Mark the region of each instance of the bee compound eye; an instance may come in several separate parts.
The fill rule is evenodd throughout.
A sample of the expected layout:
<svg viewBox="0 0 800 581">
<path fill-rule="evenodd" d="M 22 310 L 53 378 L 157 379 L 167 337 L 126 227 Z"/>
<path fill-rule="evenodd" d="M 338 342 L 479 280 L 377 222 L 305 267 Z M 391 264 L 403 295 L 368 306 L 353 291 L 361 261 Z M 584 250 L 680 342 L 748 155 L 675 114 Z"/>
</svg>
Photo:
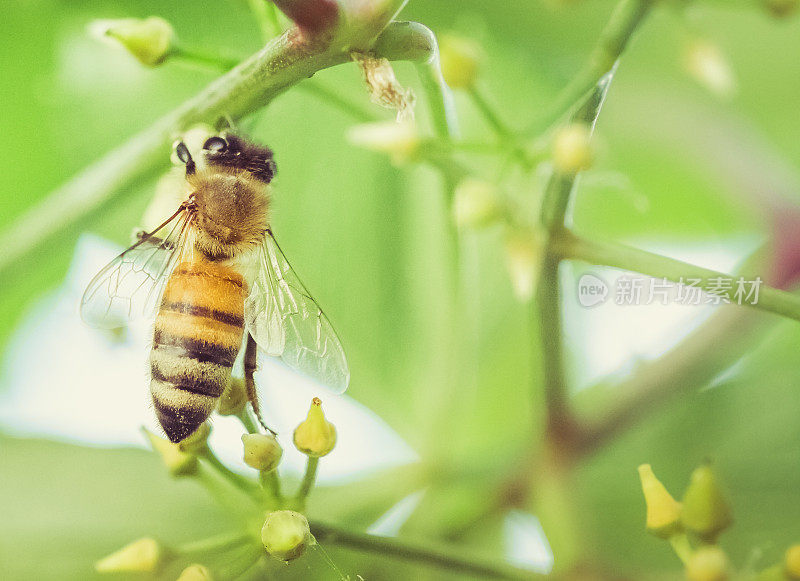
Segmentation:
<svg viewBox="0 0 800 581">
<path fill-rule="evenodd" d="M 178 160 L 184 164 L 188 164 L 191 160 L 191 155 L 185 143 L 181 141 L 176 144 L 175 149 L 175 154 Z"/>
<path fill-rule="evenodd" d="M 203 149 L 213 153 L 217 153 L 226 151 L 228 147 L 228 143 L 221 137 L 215 136 L 206 140 L 203 146 Z"/>
</svg>

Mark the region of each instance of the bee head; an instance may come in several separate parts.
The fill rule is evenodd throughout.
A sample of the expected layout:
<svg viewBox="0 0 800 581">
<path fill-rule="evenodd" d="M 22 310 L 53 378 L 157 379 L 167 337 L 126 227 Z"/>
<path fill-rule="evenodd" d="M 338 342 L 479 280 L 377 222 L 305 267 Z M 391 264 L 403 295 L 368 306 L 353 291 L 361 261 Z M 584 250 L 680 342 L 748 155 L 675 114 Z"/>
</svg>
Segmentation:
<svg viewBox="0 0 800 581">
<path fill-rule="evenodd" d="M 210 169 L 214 168 L 240 170 L 246 171 L 255 178 L 266 184 L 272 181 L 276 171 L 276 167 L 271 150 L 264 146 L 250 142 L 229 132 L 219 136 L 212 136 L 205 141 L 203 148 L 207 164 Z"/>
</svg>

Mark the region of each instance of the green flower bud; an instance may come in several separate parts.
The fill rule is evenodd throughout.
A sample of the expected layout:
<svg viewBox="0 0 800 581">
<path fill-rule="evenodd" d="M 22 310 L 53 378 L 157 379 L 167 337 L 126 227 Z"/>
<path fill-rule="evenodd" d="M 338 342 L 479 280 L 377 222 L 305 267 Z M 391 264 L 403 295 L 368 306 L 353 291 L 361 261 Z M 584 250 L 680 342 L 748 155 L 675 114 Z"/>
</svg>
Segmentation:
<svg viewBox="0 0 800 581">
<path fill-rule="evenodd" d="M 763 0 L 763 3 L 766 9 L 774 16 L 779 18 L 788 16 L 795 12 L 800 4 L 800 0 Z"/>
<path fill-rule="evenodd" d="M 501 214 L 501 207 L 495 186 L 488 182 L 472 178 L 466 178 L 456 187 L 453 205 L 454 218 L 458 227 L 478 228 L 486 226 L 495 221 Z"/>
<path fill-rule="evenodd" d="M 193 475 L 197 473 L 198 467 L 198 461 L 195 455 L 182 450 L 179 444 L 174 444 L 167 440 L 158 436 L 143 428 L 143 431 L 147 437 L 154 451 L 158 453 L 167 467 L 171 475 L 175 477 Z"/>
<path fill-rule="evenodd" d="M 274 436 L 257 433 L 255 434 L 246 434 L 242 436 L 242 440 L 244 447 L 244 462 L 248 465 L 260 471 L 268 472 L 274 470 L 279 464 L 283 452 L 282 448 Z"/>
<path fill-rule="evenodd" d="M 460 89 L 469 89 L 476 83 L 483 54 L 479 45 L 470 39 L 452 35 L 446 35 L 441 38 L 440 49 L 440 60 L 442 73 L 447 83 L 451 88 Z"/>
<path fill-rule="evenodd" d="M 301 514 L 288 510 L 282 510 L 269 513 L 261 531 L 261 538 L 267 552 L 271 557 L 281 561 L 289 561 L 297 558 L 303 554 L 308 546 L 315 543 L 311 535 L 307 519 Z"/>
<path fill-rule="evenodd" d="M 157 541 L 151 538 L 142 538 L 127 545 L 95 563 L 95 570 L 100 573 L 133 572 L 152 572 L 159 566 L 163 552 Z"/>
<path fill-rule="evenodd" d="M 642 488 L 645 499 L 647 512 L 646 525 L 648 532 L 665 540 L 681 530 L 680 520 L 681 504 L 674 499 L 655 475 L 649 464 L 642 464 L 638 469 Z"/>
<path fill-rule="evenodd" d="M 231 378 L 231 380 L 220 398 L 217 410 L 220 415 L 226 416 L 239 414 L 244 408 L 248 401 L 248 398 L 243 378 Z"/>
<path fill-rule="evenodd" d="M 213 578 L 209 570 L 204 566 L 197 564 L 192 564 L 183 570 L 177 580 L 178 581 L 213 581 Z"/>
<path fill-rule="evenodd" d="M 294 430 L 294 444 L 299 451 L 311 457 L 321 457 L 327 455 L 334 448 L 336 441 L 336 431 L 334 426 L 326 420 L 321 407 L 321 399 L 314 397 L 306 419 Z"/>
<path fill-rule="evenodd" d="M 697 549 L 691 556 L 686 566 L 686 574 L 688 581 L 726 581 L 729 577 L 728 572 L 729 566 L 727 557 L 724 551 L 720 548 L 716 546 L 707 546 Z"/>
<path fill-rule="evenodd" d="M 787 577 L 793 581 L 800 580 L 800 544 L 792 546 L 786 551 L 784 561 L 784 569 Z"/>
<path fill-rule="evenodd" d="M 692 473 L 690 483 L 684 495 L 681 521 L 685 529 L 694 533 L 704 541 L 710 543 L 714 543 L 719 534 L 731 525 L 733 520 L 730 506 L 724 496 L 716 477 L 709 464 L 703 464 Z"/>
<path fill-rule="evenodd" d="M 198 429 L 185 439 L 178 443 L 178 446 L 181 451 L 191 454 L 197 455 L 204 451 L 207 447 L 207 440 L 211 430 L 210 426 L 207 422 L 202 424 Z"/>
<path fill-rule="evenodd" d="M 553 164 L 556 171 L 562 174 L 573 174 L 589 168 L 592 164 L 594 157 L 594 152 L 591 141 L 591 132 L 589 127 L 582 123 L 575 123 L 563 127 L 556 133 L 553 144 Z"/>
<path fill-rule="evenodd" d="M 152 67 L 161 64 L 169 54 L 173 47 L 174 33 L 172 26 L 164 19 L 155 16 L 144 19 L 133 18 L 114 20 L 99 20 L 92 23 L 90 30 L 95 36 L 113 40 L 121 45 L 143 65 Z"/>
</svg>

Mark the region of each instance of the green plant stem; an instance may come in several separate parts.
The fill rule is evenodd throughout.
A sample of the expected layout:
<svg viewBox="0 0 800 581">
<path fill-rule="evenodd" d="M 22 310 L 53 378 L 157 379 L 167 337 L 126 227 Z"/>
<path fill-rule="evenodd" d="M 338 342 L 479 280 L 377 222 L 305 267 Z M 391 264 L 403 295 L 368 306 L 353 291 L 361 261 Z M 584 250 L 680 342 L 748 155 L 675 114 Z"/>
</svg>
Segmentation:
<svg viewBox="0 0 800 581">
<path fill-rule="evenodd" d="M 302 507 L 309 495 L 315 483 L 319 462 L 319 458 L 309 456 L 308 458 L 304 475 L 295 497 L 298 504 Z"/>
<path fill-rule="evenodd" d="M 118 148 L 114 149 L 61 187 L 52 192 L 0 234 L 0 273 L 62 232 L 73 228 L 83 220 L 134 191 L 130 185 L 168 166 L 170 143 L 188 128 L 198 123 L 214 124 L 226 117 L 235 121 L 260 109 L 291 87 L 322 69 L 350 61 L 350 52 L 354 42 L 364 42 L 363 38 L 383 39 L 386 46 L 395 48 L 398 52 L 383 52 L 378 55 L 393 60 L 417 59 L 419 47 L 428 41 L 422 38 L 419 45 L 391 43 L 391 38 L 399 32 L 396 26 L 389 26 L 383 30 L 396 10 L 386 10 L 384 20 L 372 14 L 368 22 L 354 22 L 328 43 L 299 37 L 291 30 L 271 40 L 264 48 L 212 82 L 207 87 Z M 398 9 L 404 3 L 398 0 L 391 4 Z"/>
<path fill-rule="evenodd" d="M 577 181 L 578 174 L 565 175 L 556 172 L 551 176 L 545 191 L 541 213 L 541 220 L 547 236 L 545 244 L 538 285 L 537 298 L 533 306 L 534 319 L 538 319 L 544 363 L 543 373 L 545 400 L 550 434 L 557 438 L 570 438 L 575 436 L 564 369 L 562 346 L 561 299 L 558 277 L 559 265 L 562 257 L 555 247 L 565 226 L 570 199 Z M 600 80 L 591 96 L 573 116 L 573 121 L 588 124 L 593 131 L 613 77 L 613 72 Z"/>
<path fill-rule="evenodd" d="M 535 162 L 529 159 L 528 155 L 524 147 L 520 144 L 519 139 L 515 132 L 502 120 L 497 112 L 484 95 L 479 87 L 474 85 L 467 91 L 473 102 L 492 128 L 502 143 L 506 144 L 509 149 L 516 159 L 524 168 L 529 169 L 533 166 Z"/>
<path fill-rule="evenodd" d="M 284 498 L 282 493 L 280 479 L 277 470 L 273 470 L 268 472 L 260 472 L 259 477 L 262 486 L 279 505 L 283 503 Z"/>
<path fill-rule="evenodd" d="M 355 120 L 362 123 L 377 122 L 380 118 L 361 104 L 342 96 L 334 89 L 325 85 L 317 79 L 310 79 L 296 86 L 298 89 L 316 97 L 328 105 L 332 105 L 350 116 Z"/>
<path fill-rule="evenodd" d="M 500 139 L 507 140 L 513 138 L 513 132 L 502 120 L 479 88 L 473 85 L 468 91 L 468 93 L 473 102 Z"/>
<path fill-rule="evenodd" d="M 310 524 L 312 533 L 318 542 L 334 544 L 349 548 L 378 554 L 384 557 L 391 557 L 407 561 L 434 566 L 453 574 L 460 574 L 490 579 L 515 580 L 525 580 L 553 578 L 505 565 L 500 565 L 452 553 L 442 549 L 435 549 L 428 545 L 424 546 L 413 545 L 397 539 L 347 531 L 313 520 Z"/>
<path fill-rule="evenodd" d="M 175 547 L 175 551 L 183 555 L 202 555 L 209 552 L 224 550 L 242 544 L 253 539 L 249 535 L 240 531 L 232 531 L 203 539 L 182 544 Z"/>
<path fill-rule="evenodd" d="M 237 517 L 244 523 L 248 523 L 252 517 L 253 511 L 257 506 L 253 497 L 246 494 L 240 494 L 242 491 L 228 480 L 216 472 L 208 469 L 204 462 L 198 466 L 198 470 L 194 477 L 220 505 Z"/>
<path fill-rule="evenodd" d="M 617 268 L 679 283 L 683 279 L 700 279 L 698 287 L 705 291 L 709 291 L 736 304 L 736 284 L 729 289 L 716 289 L 711 280 L 720 278 L 731 280 L 735 278 L 730 275 L 650 252 L 619 244 L 585 239 L 565 231 L 558 244 L 563 258 L 578 259 L 589 263 Z M 759 290 L 757 303 L 743 301 L 741 305 L 779 315 L 800 321 L 800 296 L 762 284 Z"/>
<path fill-rule="evenodd" d="M 240 420 L 247 433 L 253 434 L 254 433 L 259 433 L 259 428 L 246 406 L 235 416 Z"/>
<path fill-rule="evenodd" d="M 168 57 L 169 61 L 176 61 L 180 63 L 218 72 L 226 72 L 234 68 L 241 60 L 203 51 L 178 46 L 173 48 Z"/>
<path fill-rule="evenodd" d="M 590 92 L 613 67 L 626 48 L 630 39 L 646 17 L 656 0 L 622 0 L 615 8 L 587 62 L 564 89 L 558 95 L 545 112 L 537 117 L 525 134 L 537 135 L 545 131 L 584 99 L 585 95 Z"/>
<path fill-rule="evenodd" d="M 459 135 L 458 121 L 452 94 L 444 80 L 441 70 L 437 47 L 435 56 L 429 61 L 416 64 L 416 69 L 426 96 L 436 134 L 440 137 L 452 140 Z"/>
<path fill-rule="evenodd" d="M 201 460 L 205 461 L 217 474 L 226 480 L 231 484 L 242 491 L 250 495 L 257 491 L 257 485 L 251 480 L 230 470 L 213 452 L 210 448 L 206 448 L 200 456 Z"/>
<path fill-rule="evenodd" d="M 692 555 L 693 551 L 686 533 L 676 533 L 669 538 L 669 541 L 675 553 L 684 565 L 687 565 Z"/>
</svg>

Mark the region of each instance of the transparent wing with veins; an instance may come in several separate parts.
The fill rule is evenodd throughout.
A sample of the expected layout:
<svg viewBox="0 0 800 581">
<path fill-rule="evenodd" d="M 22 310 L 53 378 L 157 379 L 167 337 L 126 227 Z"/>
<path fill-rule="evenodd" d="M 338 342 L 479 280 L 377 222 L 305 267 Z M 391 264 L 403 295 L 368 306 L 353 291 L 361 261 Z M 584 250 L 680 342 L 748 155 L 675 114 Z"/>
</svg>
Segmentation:
<svg viewBox="0 0 800 581">
<path fill-rule="evenodd" d="M 268 231 L 263 244 L 259 249 L 258 269 L 245 305 L 245 319 L 248 330 L 260 348 L 270 355 L 279 357 L 288 365 L 340 393 L 345 391 L 349 383 L 349 370 L 341 343 L 329 320 L 308 292 L 290 265 L 270 231 Z"/>
<path fill-rule="evenodd" d="M 123 252 L 102 269 L 88 285 L 81 300 L 80 311 L 83 320 L 94 327 L 110 329 L 121 327 L 131 320 L 154 315 L 160 302 L 163 291 L 170 274 L 185 248 L 189 221 L 189 212 L 178 210 L 170 219 Z M 163 238 L 154 235 L 160 231 L 167 232 Z"/>
</svg>

